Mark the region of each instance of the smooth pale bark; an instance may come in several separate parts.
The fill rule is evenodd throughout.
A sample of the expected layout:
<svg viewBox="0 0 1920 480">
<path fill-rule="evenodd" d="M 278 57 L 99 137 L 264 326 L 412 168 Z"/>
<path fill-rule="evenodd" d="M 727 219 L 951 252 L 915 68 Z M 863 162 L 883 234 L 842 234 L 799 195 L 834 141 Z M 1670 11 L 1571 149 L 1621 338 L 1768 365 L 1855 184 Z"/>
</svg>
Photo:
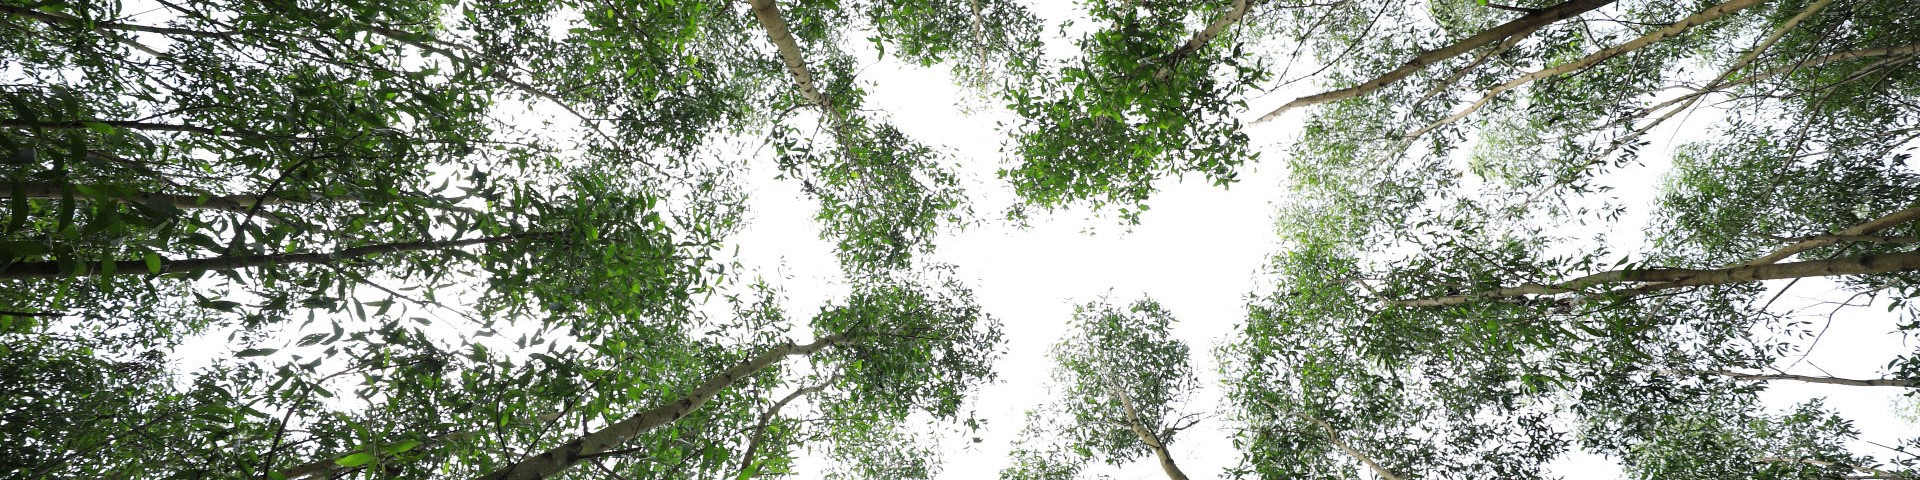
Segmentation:
<svg viewBox="0 0 1920 480">
<path fill-rule="evenodd" d="M 1109 390 L 1120 402 L 1124 413 L 1127 417 L 1129 426 L 1138 438 L 1154 452 L 1163 470 L 1171 480 L 1190 480 L 1176 465 L 1164 443 L 1144 422 L 1140 417 L 1130 398 L 1111 377 L 1105 379 Z"/>
<path fill-rule="evenodd" d="M 1377 475 L 1388 480 L 1401 480 L 1403 479 L 1381 466 L 1369 457 L 1360 452 L 1341 440 L 1338 434 L 1330 425 L 1315 417 L 1304 414 L 1295 414 L 1321 428 L 1329 437 L 1329 439 L 1335 446 L 1367 467 Z"/>
<path fill-rule="evenodd" d="M 1753 83 L 1802 69 L 1837 62 L 1865 58 L 1876 58 L 1920 54 L 1920 43 L 1902 46 L 1882 47 L 1840 52 L 1794 62 L 1723 83 L 1715 88 L 1705 88 L 1643 109 L 1643 116 L 1701 96 L 1731 87 Z"/>
<path fill-rule="evenodd" d="M 1166 62 L 1176 62 L 1206 46 L 1213 39 L 1224 33 L 1227 29 L 1241 21 L 1255 2 L 1251 0 L 1236 0 L 1229 10 L 1209 24 L 1206 28 L 1192 36 L 1188 41 L 1165 57 Z"/>
<path fill-rule="evenodd" d="M 1854 379 L 1830 377 L 1783 374 L 1754 374 L 1726 371 L 1708 371 L 1704 372 L 1693 372 L 1714 375 L 1749 381 L 1762 381 L 1783 380 L 1810 383 L 1865 387 L 1880 386 L 1910 388 L 1920 388 L 1920 381 L 1896 379 Z"/>
<path fill-rule="evenodd" d="M 747 0 L 755 17 L 767 32 L 769 39 L 777 48 L 784 63 L 803 98 L 818 107 L 829 119 L 837 131 L 845 120 L 829 99 L 817 89 L 814 78 L 806 64 L 799 45 L 782 17 L 774 0 Z"/>
<path fill-rule="evenodd" d="M 496 471 L 478 478 L 482 480 L 535 480 L 553 477 L 573 466 L 620 445 L 644 432 L 672 423 L 695 411 L 726 388 L 791 356 L 806 356 L 835 345 L 851 343 L 852 338 L 842 335 L 830 335 L 803 346 L 789 342 L 769 349 L 709 378 L 684 396 L 627 418 Z"/>
<path fill-rule="evenodd" d="M 1730 0 L 1687 17 L 1675 23 L 1620 45 L 1599 51 L 1574 61 L 1529 73 L 1489 90 L 1477 101 L 1447 117 L 1412 132 L 1403 137 L 1402 143 L 1406 144 L 1438 128 L 1455 122 L 1479 110 L 1503 93 L 1536 81 L 1584 69 L 1615 57 L 1679 35 L 1693 28 L 1765 2 L 1765 0 Z"/>
<path fill-rule="evenodd" d="M 346 453 L 331 456 L 315 461 L 286 468 L 278 471 L 280 477 L 289 480 L 314 480 L 332 478 L 337 474 L 359 467 L 348 467 L 337 462 L 353 453 Z M 431 448 L 450 443 L 461 442 L 475 437 L 486 432 L 483 430 L 470 430 L 466 431 L 449 433 L 422 440 L 416 450 Z M 535 416 L 536 422 L 550 422 L 560 417 L 559 412 L 554 412 Z M 271 477 L 262 476 L 258 480 L 265 480 Z"/>
<path fill-rule="evenodd" d="M 1528 14 L 1437 49 L 1420 53 L 1397 68 L 1354 86 L 1295 99 L 1257 119 L 1254 123 L 1267 122 L 1294 108 L 1359 97 L 1404 79 L 1431 65 L 1457 57 L 1475 49 L 1495 44 L 1511 37 L 1527 35 L 1547 25 L 1611 4 L 1614 0 L 1571 0 L 1554 6 L 1532 11 Z"/>
<path fill-rule="evenodd" d="M 1772 264 L 1798 253 L 1808 250 L 1838 243 L 1846 238 L 1865 236 L 1902 224 L 1920 219 L 1920 205 L 1916 205 L 1835 233 L 1834 235 L 1812 238 L 1791 244 L 1749 261 L 1730 265 L 1728 267 L 1750 266 Z"/>
<path fill-rule="evenodd" d="M 1754 47 L 1750 49 L 1720 75 L 1699 90 L 1704 91 L 1715 91 L 1732 79 L 1733 76 L 1746 67 L 1765 51 L 1769 49 L 1779 40 L 1805 20 L 1831 4 L 1833 0 L 1817 0 L 1805 8 L 1801 12 L 1778 27 Z M 1606 151 L 1594 157 L 1596 161 L 1606 158 L 1619 148 L 1646 134 L 1694 105 L 1701 96 L 1688 96 L 1680 106 L 1634 130 L 1612 144 Z"/>
<path fill-rule="evenodd" d="M 1392 303 L 1412 307 L 1430 307 L 1460 305 L 1476 301 L 1519 297 L 1529 295 L 1548 295 L 1580 292 L 1590 288 L 1621 283 L 1654 283 L 1632 290 L 1634 294 L 1677 288 L 1796 278 L 1887 273 L 1920 270 L 1920 251 L 1890 254 L 1860 256 L 1829 260 L 1757 265 L 1708 270 L 1673 268 L 1625 269 L 1598 273 L 1551 285 L 1531 283 L 1463 295 L 1443 296 L 1397 301 Z"/>
<path fill-rule="evenodd" d="M 492 244 L 552 235 L 551 231 L 525 233 L 458 240 L 387 243 L 348 248 L 328 253 L 299 253 L 232 255 L 202 258 L 174 259 L 161 259 L 158 274 L 235 270 L 285 264 L 331 264 L 347 259 L 393 253 L 454 249 L 473 245 Z M 106 276 L 108 273 L 102 262 L 89 261 L 73 263 L 83 271 L 63 273 L 61 262 L 53 261 L 15 263 L 0 268 L 0 279 L 38 279 L 74 276 Z M 154 274 L 143 259 L 114 261 L 112 275 L 145 275 Z"/>
</svg>

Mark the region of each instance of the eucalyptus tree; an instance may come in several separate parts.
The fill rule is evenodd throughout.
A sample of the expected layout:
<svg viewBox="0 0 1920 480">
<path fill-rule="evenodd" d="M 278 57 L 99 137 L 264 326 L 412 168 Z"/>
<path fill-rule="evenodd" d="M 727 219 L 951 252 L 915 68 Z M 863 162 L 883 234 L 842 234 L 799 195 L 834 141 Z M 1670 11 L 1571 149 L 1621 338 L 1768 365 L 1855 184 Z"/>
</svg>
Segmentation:
<svg viewBox="0 0 1920 480">
<path fill-rule="evenodd" d="M 1199 422 L 1198 413 L 1181 415 L 1182 403 L 1198 385 L 1188 361 L 1188 346 L 1171 336 L 1172 315 L 1151 298 L 1143 298 L 1123 307 L 1111 305 L 1103 299 L 1077 307 L 1067 336 L 1054 346 L 1052 353 L 1058 363 L 1054 373 L 1058 400 L 1029 412 L 1026 430 L 1012 455 L 1013 464 L 1001 473 L 1002 478 L 1019 479 L 1073 478 L 1087 463 L 1097 460 L 1120 466 L 1151 454 L 1169 478 L 1179 480 L 1190 478 L 1179 467 L 1170 447 L 1175 435 Z"/>
<path fill-rule="evenodd" d="M 1254 157 L 1235 117 L 1243 93 L 1268 76 L 1259 61 L 1242 51 L 1246 41 L 1239 33 L 1243 21 L 1271 7 L 1269 2 L 1238 0 L 1230 2 L 1113 2 L 1101 0 L 1082 3 L 1096 29 L 1075 40 L 1080 55 L 1057 64 L 1037 63 L 1017 68 L 1027 77 L 1004 93 L 1021 120 L 1011 130 L 1017 164 L 1000 173 L 1028 203 L 1048 210 L 1079 202 L 1115 206 L 1123 218 L 1135 220 L 1160 177 L 1195 172 L 1222 186 L 1234 180 L 1242 163 Z"/>
<path fill-rule="evenodd" d="M 702 161 L 720 146 L 773 124 L 789 79 L 769 50 L 739 40 L 762 29 L 743 4 L 699 2 L 628 4 L 387 2 L 306 4 L 270 1 L 161 3 L 140 13 L 114 2 L 0 4 L 0 61 L 11 84 L 0 91 L 0 149 L 5 149 L 6 218 L 0 241 L 0 352 L 25 369 L 9 374 L 23 416 L 73 415 L 67 427 L 8 419 L 4 442 L 39 452 L 8 457 L 35 476 L 328 477 L 341 475 L 442 476 L 501 466 L 515 450 L 551 442 L 552 428 L 594 426 L 695 377 L 705 364 L 739 361 L 737 348 L 775 344 L 770 337 L 732 346 L 703 336 L 695 305 L 723 279 L 709 252 L 739 225 L 738 164 Z M 848 156 L 806 157 L 781 141 L 788 174 L 829 187 L 824 210 L 854 267 L 911 268 L 906 256 L 958 216 L 952 176 L 933 170 L 933 149 L 855 117 Z M 984 1 L 970 5 L 971 28 L 921 21 L 894 8 L 954 15 L 954 6 L 908 3 L 812 7 L 796 32 L 835 51 L 856 10 L 921 62 L 1024 56 L 1033 28 L 1016 3 Z M 724 408 L 691 412 L 642 442 L 654 456 L 613 465 L 637 476 L 678 476 L 693 463 L 711 473 L 740 467 L 722 448 L 758 414 L 744 394 L 728 389 Z M 889 353 L 857 345 L 837 348 L 885 359 L 859 381 L 892 381 L 911 366 L 970 360 L 929 340 L 920 353 Z M 940 395 L 900 389 L 891 400 L 952 417 L 965 387 L 944 383 Z M 34 372 L 122 364 L 161 372 L 118 379 L 38 377 Z M 835 52 L 827 92 L 857 101 L 849 57 Z M 93 415 L 85 389 L 129 393 L 115 417 Z M 210 365 L 185 371 L 162 367 L 184 359 Z M 963 383 L 986 373 L 976 369 L 942 378 Z M 982 339 L 954 335 L 952 349 Z M 991 67 L 968 62 L 977 77 Z"/>
</svg>

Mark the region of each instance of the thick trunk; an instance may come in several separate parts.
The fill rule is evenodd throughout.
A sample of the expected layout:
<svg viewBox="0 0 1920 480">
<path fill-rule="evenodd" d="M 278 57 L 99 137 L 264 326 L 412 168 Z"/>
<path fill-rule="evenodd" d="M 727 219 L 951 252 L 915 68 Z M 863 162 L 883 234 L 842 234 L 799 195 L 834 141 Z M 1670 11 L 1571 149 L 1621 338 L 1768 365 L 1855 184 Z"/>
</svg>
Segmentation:
<svg viewBox="0 0 1920 480">
<path fill-rule="evenodd" d="M 343 249 L 328 253 L 299 253 L 232 255 L 204 258 L 176 259 L 161 259 L 159 274 L 234 270 L 284 264 L 329 264 L 346 259 L 392 253 L 451 249 L 483 244 L 491 244 L 550 235 L 550 231 L 524 233 L 460 240 L 409 242 L 377 244 Z M 0 268 L 0 279 L 36 279 L 72 276 L 103 276 L 108 274 L 103 262 L 78 262 L 79 272 L 63 272 L 61 262 L 53 261 L 17 263 Z M 112 275 L 144 275 L 152 273 L 145 260 L 112 261 Z"/>
<path fill-rule="evenodd" d="M 1532 72 L 1489 90 L 1481 98 L 1460 111 L 1408 134 L 1402 140 L 1403 144 L 1418 138 L 1442 126 L 1453 123 L 1482 108 L 1504 92 L 1529 84 L 1535 81 L 1581 70 L 1615 57 L 1679 35 L 1693 28 L 1765 2 L 1767 0 L 1730 0 L 1697 13 L 1670 25 L 1620 45 L 1599 51 L 1575 61 Z"/>
<path fill-rule="evenodd" d="M 1120 401 L 1123 411 L 1127 418 L 1129 427 L 1138 438 L 1154 452 L 1161 467 L 1170 480 L 1188 480 L 1189 478 L 1181 471 L 1172 458 L 1162 439 L 1151 430 L 1140 417 L 1130 398 L 1111 377 L 1105 379 L 1110 392 Z"/>
<path fill-rule="evenodd" d="M 1391 71 L 1351 87 L 1298 98 L 1259 118 L 1255 123 L 1270 121 L 1289 110 L 1305 106 L 1359 97 L 1404 79 L 1431 65 L 1448 60 L 1473 50 L 1500 42 L 1511 37 L 1529 34 L 1542 27 L 1610 4 L 1614 0 L 1571 0 L 1554 6 L 1533 11 L 1523 16 L 1434 50 L 1424 52 Z"/>
<path fill-rule="evenodd" d="M 1887 273 L 1920 270 L 1920 251 L 1852 257 L 1829 260 L 1757 265 L 1707 270 L 1672 268 L 1626 269 L 1598 273 L 1551 285 L 1527 284 L 1484 291 L 1472 294 L 1432 297 L 1392 302 L 1401 306 L 1428 307 L 1462 305 L 1477 300 L 1510 298 L 1528 295 L 1546 295 L 1581 292 L 1589 288 L 1619 283 L 1655 283 L 1635 290 L 1636 294 L 1676 288 L 1727 284 L 1779 279 Z"/>
<path fill-rule="evenodd" d="M 805 345 L 789 343 L 769 349 L 710 378 L 681 398 L 642 412 L 479 478 L 485 480 L 535 480 L 553 477 L 571 467 L 620 445 L 641 433 L 672 423 L 695 411 L 723 390 L 773 365 L 788 356 L 813 354 L 830 346 L 852 342 L 848 336 L 832 335 Z"/>
</svg>

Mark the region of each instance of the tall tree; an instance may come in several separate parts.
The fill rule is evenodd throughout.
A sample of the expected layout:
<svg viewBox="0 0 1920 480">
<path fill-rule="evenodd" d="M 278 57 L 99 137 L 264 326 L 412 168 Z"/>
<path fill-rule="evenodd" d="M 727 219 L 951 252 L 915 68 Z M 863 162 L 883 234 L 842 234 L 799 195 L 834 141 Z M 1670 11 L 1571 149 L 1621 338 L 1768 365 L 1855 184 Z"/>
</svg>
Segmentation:
<svg viewBox="0 0 1920 480">
<path fill-rule="evenodd" d="M 1014 464 L 1002 472 L 1002 478 L 1021 479 L 1069 478 L 1086 463 L 1097 460 L 1118 466 L 1151 455 L 1170 480 L 1191 478 L 1181 469 L 1170 447 L 1175 435 L 1199 422 L 1196 414 L 1180 415 L 1181 403 L 1198 385 L 1188 361 L 1188 346 L 1171 336 L 1172 315 L 1151 298 L 1143 298 L 1121 308 L 1101 299 L 1076 308 L 1069 335 L 1052 348 L 1058 365 L 1054 374 L 1061 400 L 1030 411 L 1026 434 L 1014 454 Z"/>
</svg>

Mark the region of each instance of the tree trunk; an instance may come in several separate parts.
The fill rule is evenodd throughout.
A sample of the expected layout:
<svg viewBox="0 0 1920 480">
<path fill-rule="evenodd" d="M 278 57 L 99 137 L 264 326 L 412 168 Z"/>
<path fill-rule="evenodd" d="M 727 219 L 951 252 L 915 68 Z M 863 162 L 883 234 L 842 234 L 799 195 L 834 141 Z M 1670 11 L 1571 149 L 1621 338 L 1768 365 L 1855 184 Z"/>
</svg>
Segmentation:
<svg viewBox="0 0 1920 480">
<path fill-rule="evenodd" d="M 1387 480 L 1402 480 L 1401 478 L 1377 463 L 1368 456 L 1360 452 L 1341 440 L 1337 432 L 1327 423 L 1315 417 L 1304 414 L 1295 414 L 1300 417 L 1307 420 L 1320 428 L 1329 436 L 1329 440 L 1338 448 L 1351 457 L 1360 462 L 1380 477 Z"/>
<path fill-rule="evenodd" d="M 782 17 L 774 0 L 748 0 L 753 14 L 766 31 L 770 40 L 777 48 L 783 61 L 803 98 L 817 107 L 828 117 L 836 131 L 845 121 L 830 101 L 816 87 L 814 78 L 807 67 L 799 45 Z"/>
<path fill-rule="evenodd" d="M 841 335 L 831 335 L 805 345 L 797 345 L 790 342 L 771 348 L 710 378 L 680 399 L 644 411 L 499 470 L 479 477 L 483 480 L 535 480 L 554 477 L 572 466 L 595 457 L 647 431 L 672 423 L 696 410 L 727 387 L 771 366 L 788 356 L 813 354 L 830 346 L 853 342 L 851 338 Z"/>
<path fill-rule="evenodd" d="M 1466 295 L 1439 296 L 1391 302 L 1398 305 L 1413 307 L 1428 307 L 1461 305 L 1477 300 L 1509 298 L 1531 295 L 1547 295 L 1580 292 L 1593 287 L 1619 283 L 1655 283 L 1635 290 L 1634 294 L 1684 287 L 1717 285 L 1779 279 L 1887 273 L 1920 270 L 1920 251 L 1852 257 L 1829 260 L 1757 265 L 1707 270 L 1672 268 L 1627 269 L 1602 272 L 1551 285 L 1527 284 L 1484 291 Z"/>
<path fill-rule="evenodd" d="M 1489 90 L 1481 98 L 1460 111 L 1408 134 L 1401 140 L 1404 145 L 1442 126 L 1453 123 L 1482 108 L 1503 93 L 1538 80 L 1581 70 L 1615 57 L 1679 35 L 1695 27 L 1765 2 L 1765 0 L 1730 0 L 1692 15 L 1668 26 L 1642 36 L 1623 44 L 1601 50 L 1575 61 L 1532 72 Z"/>
<path fill-rule="evenodd" d="M 1243 19 L 1255 2 L 1251 0 L 1235 0 L 1233 6 L 1224 14 L 1209 24 L 1206 28 L 1192 36 L 1187 42 L 1166 56 L 1163 60 L 1168 63 L 1178 62 L 1186 56 L 1204 47 L 1212 40 Z"/>
<path fill-rule="evenodd" d="M 1703 372 L 1682 372 L 1689 373 L 1708 374 L 1749 381 L 1760 381 L 1783 380 L 1811 383 L 1850 386 L 1883 386 L 1909 388 L 1920 388 L 1920 381 L 1899 379 L 1853 379 L 1830 377 L 1796 375 L 1788 374 L 1752 374 L 1728 371 L 1707 371 Z"/>
<path fill-rule="evenodd" d="M 328 253 L 253 254 L 183 259 L 161 259 L 159 272 L 151 272 L 145 260 L 131 260 L 113 261 L 112 275 L 135 275 L 235 270 L 285 264 L 330 264 L 346 259 L 392 253 L 453 249 L 475 245 L 500 243 L 515 240 L 548 236 L 554 232 L 528 232 L 524 233 L 459 240 L 431 241 L 376 244 L 343 249 Z M 59 278 L 69 276 L 104 276 L 108 274 L 103 262 L 76 262 L 82 272 L 62 272 L 62 262 L 54 261 L 16 263 L 0 268 L 0 279 L 30 279 Z"/>
<path fill-rule="evenodd" d="M 1144 422 L 1139 416 L 1129 397 L 1109 375 L 1105 380 L 1108 386 L 1110 393 L 1120 400 L 1124 413 L 1127 417 L 1129 426 L 1138 438 L 1154 452 L 1163 470 L 1170 480 L 1190 480 L 1187 476 L 1181 471 L 1172 458 L 1164 443 Z"/>
<path fill-rule="evenodd" d="M 1920 219 L 1920 205 L 1916 205 L 1835 233 L 1834 235 L 1811 238 L 1791 244 L 1747 262 L 1729 265 L 1728 268 L 1772 264 L 1798 253 L 1808 250 L 1837 243 L 1848 237 L 1856 237 L 1870 235 L 1898 225 Z"/>
<path fill-rule="evenodd" d="M 1298 98 L 1259 118 L 1254 124 L 1269 121 L 1294 108 L 1359 97 L 1404 79 L 1431 65 L 1451 59 L 1475 49 L 1494 44 L 1510 37 L 1528 34 L 1544 26 L 1611 4 L 1614 0 L 1570 0 L 1557 5 L 1533 11 L 1523 16 L 1434 50 L 1420 53 L 1396 69 L 1351 87 Z"/>
</svg>

